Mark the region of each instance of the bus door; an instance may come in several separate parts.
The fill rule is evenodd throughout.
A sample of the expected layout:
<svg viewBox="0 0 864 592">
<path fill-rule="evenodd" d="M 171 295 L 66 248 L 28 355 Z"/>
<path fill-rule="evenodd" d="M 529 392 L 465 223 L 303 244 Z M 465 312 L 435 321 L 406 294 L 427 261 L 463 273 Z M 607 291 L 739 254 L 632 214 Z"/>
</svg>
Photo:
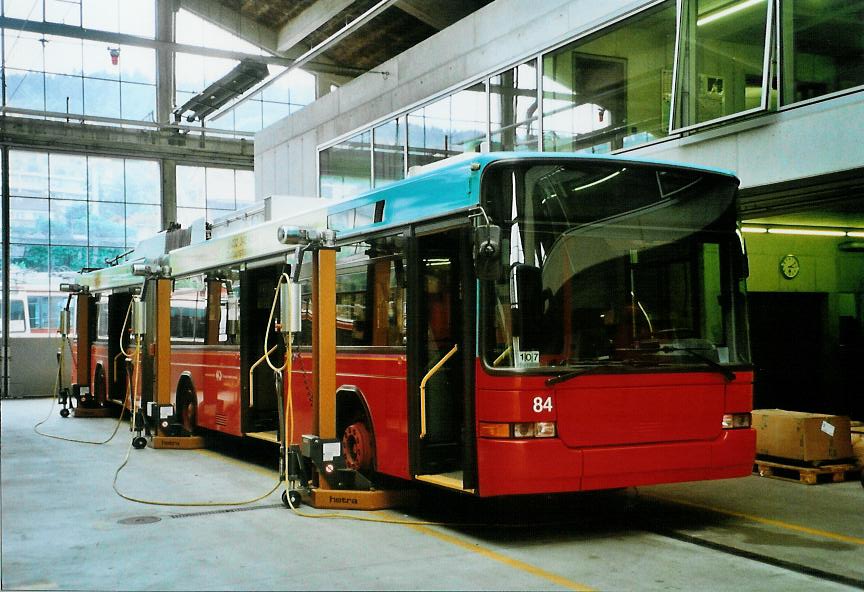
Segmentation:
<svg viewBox="0 0 864 592">
<path fill-rule="evenodd" d="M 118 403 L 122 404 L 126 397 L 127 389 L 131 387 L 131 364 L 127 364 L 127 359 L 121 350 L 121 340 L 123 349 L 128 353 L 132 353 L 133 342 L 130 338 L 129 328 L 131 323 L 131 314 L 127 320 L 127 315 L 132 298 L 132 292 L 115 292 L 107 297 L 107 334 L 104 335 L 107 339 L 107 368 L 97 369 L 93 387 L 93 394 L 99 399 L 105 374 L 107 375 L 108 397 Z M 102 329 L 97 329 L 97 334 L 100 338 L 104 336 L 98 334 Z M 124 333 L 124 324 L 127 325 Z"/>
<path fill-rule="evenodd" d="M 278 415 L 276 392 L 276 378 L 265 360 L 258 364 L 254 371 L 250 382 L 249 369 L 261 360 L 264 353 L 265 330 L 269 332 L 268 347 L 272 349 L 270 359 L 275 366 L 280 366 L 284 358 L 283 338 L 275 331 L 273 321 L 267 326 L 277 283 L 282 271 L 282 265 L 270 265 L 241 272 L 240 281 L 242 292 L 240 299 L 240 324 L 244 336 L 240 341 L 240 376 L 242 388 L 241 404 L 243 409 L 240 429 L 249 436 L 270 441 L 277 441 Z"/>
<path fill-rule="evenodd" d="M 470 393 L 473 388 L 474 322 L 473 318 L 474 284 L 471 267 L 468 234 L 460 229 L 417 237 L 415 244 L 414 263 L 409 266 L 413 311 L 409 311 L 409 399 L 412 403 L 411 439 L 414 473 L 418 479 L 453 489 L 470 490 L 476 485 L 473 399 Z"/>
</svg>

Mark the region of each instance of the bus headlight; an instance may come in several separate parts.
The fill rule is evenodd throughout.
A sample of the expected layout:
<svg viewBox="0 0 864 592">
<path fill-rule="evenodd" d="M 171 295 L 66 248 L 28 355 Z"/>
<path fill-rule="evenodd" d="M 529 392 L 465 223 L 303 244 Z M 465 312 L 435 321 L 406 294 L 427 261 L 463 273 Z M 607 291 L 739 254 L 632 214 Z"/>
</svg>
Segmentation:
<svg viewBox="0 0 864 592">
<path fill-rule="evenodd" d="M 540 438 L 549 438 L 556 437 L 557 434 L 555 422 L 537 422 L 535 425 L 535 437 Z"/>
<path fill-rule="evenodd" d="M 751 424 L 751 413 L 741 413 L 739 414 L 724 414 L 722 420 L 722 429 L 735 429 L 750 428 Z"/>
<path fill-rule="evenodd" d="M 531 438 L 535 436 L 535 423 L 514 423 L 512 426 L 512 436 L 515 438 Z"/>
</svg>

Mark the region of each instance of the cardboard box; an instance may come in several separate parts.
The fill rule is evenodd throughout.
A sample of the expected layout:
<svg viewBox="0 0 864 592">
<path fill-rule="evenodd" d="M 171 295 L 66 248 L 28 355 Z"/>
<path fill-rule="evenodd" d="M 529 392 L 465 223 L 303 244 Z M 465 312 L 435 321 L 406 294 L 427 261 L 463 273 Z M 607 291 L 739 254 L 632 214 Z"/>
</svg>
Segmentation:
<svg viewBox="0 0 864 592">
<path fill-rule="evenodd" d="M 858 466 L 864 470 L 864 434 L 858 433 L 852 433 L 852 450 L 854 455 L 857 459 Z"/>
<path fill-rule="evenodd" d="M 762 409 L 752 411 L 752 426 L 757 430 L 757 454 L 766 455 L 803 461 L 820 461 L 840 459 L 847 459 L 853 455 L 850 432 L 850 422 L 847 417 L 831 415 L 773 409 Z"/>
</svg>

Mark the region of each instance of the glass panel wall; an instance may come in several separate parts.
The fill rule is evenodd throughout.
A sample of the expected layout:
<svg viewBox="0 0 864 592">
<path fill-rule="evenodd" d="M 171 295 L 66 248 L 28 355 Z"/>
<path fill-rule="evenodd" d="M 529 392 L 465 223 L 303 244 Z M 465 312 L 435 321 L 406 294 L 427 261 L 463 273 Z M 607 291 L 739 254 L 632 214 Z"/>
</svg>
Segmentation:
<svg viewBox="0 0 864 592">
<path fill-rule="evenodd" d="M 46 22 L 77 26 L 97 30 L 154 38 L 155 34 L 155 0 L 136 0 L 132 2 L 128 0 L 43 0 L 28 0 L 3 0 L 4 16 L 14 18 L 39 22 Z"/>
<path fill-rule="evenodd" d="M 200 217 L 210 221 L 227 213 L 246 206 L 254 202 L 254 175 L 252 171 L 210 167 L 178 165 L 176 171 L 177 221 L 185 228 Z"/>
<path fill-rule="evenodd" d="M 404 119 L 398 118 L 374 129 L 373 153 L 374 157 L 374 187 L 381 187 L 404 178 Z"/>
<path fill-rule="evenodd" d="M 371 131 L 366 131 L 351 138 L 341 143 L 319 152 L 319 196 L 329 198 L 343 198 L 363 192 L 371 188 Z"/>
<path fill-rule="evenodd" d="M 593 34 L 542 54 L 540 111 L 536 106 L 537 85 L 534 59 L 494 75 L 452 95 L 436 99 L 385 125 L 394 127 L 407 118 L 408 167 L 423 165 L 476 148 L 489 128 L 492 150 L 531 150 L 537 147 L 538 120 L 543 122 L 539 150 L 605 152 L 625 150 L 663 138 L 680 129 L 783 106 L 864 86 L 864 0 L 679 0 L 666 0 Z M 385 169 L 396 171 L 399 164 L 387 165 L 397 147 L 376 137 L 372 154 L 376 186 L 393 180 Z M 781 38 L 779 62 L 775 55 L 775 11 L 779 18 Z M 335 195 L 337 179 L 330 175 L 327 192 Z M 345 147 L 324 150 L 328 160 Z M 375 134 L 392 138 L 382 125 Z"/>
<path fill-rule="evenodd" d="M 120 54 L 115 64 L 106 43 L 6 29 L 2 29 L 6 82 L 5 106 L 14 108 L 90 117 L 121 118 L 136 121 L 154 121 L 156 96 L 155 49 L 126 46 L 119 48 Z"/>
<path fill-rule="evenodd" d="M 607 152 L 632 146 L 666 136 L 671 95 L 675 37 L 676 2 L 669 1 L 607 30 L 554 51 L 543 57 L 543 149 L 547 151 L 574 151 Z"/>
<path fill-rule="evenodd" d="M 766 36 L 769 13 L 772 4 L 771 0 L 747 0 L 725 3 L 714 0 L 684 0 L 681 18 L 681 42 L 679 50 L 678 94 L 676 100 L 675 127 L 686 127 L 761 108 L 767 107 L 766 84 Z"/>
<path fill-rule="evenodd" d="M 490 139 L 491 151 L 521 151 L 538 149 L 538 135 L 537 124 L 539 112 L 538 108 L 536 60 L 531 60 L 523 64 L 492 77 L 489 82 L 489 115 L 491 134 Z"/>
<path fill-rule="evenodd" d="M 864 85 L 864 1 L 832 0 L 784 0 L 780 6 L 781 13 L 782 69 L 781 78 L 783 82 L 782 103 L 786 105 Z"/>
<path fill-rule="evenodd" d="M 485 94 L 485 83 L 481 82 L 423 107 L 408 114 L 408 167 L 428 164 L 466 151 L 475 151 L 482 141 L 486 141 L 486 132 L 488 116 Z"/>
<path fill-rule="evenodd" d="M 10 150 L 10 296 L 26 303 L 28 321 L 16 329 L 22 334 L 52 336 L 58 320 L 57 312 L 65 305 L 65 296 L 59 292 L 59 283 L 71 281 L 82 267 L 104 267 L 106 259 L 113 258 L 131 248 L 142 238 L 156 233 L 161 227 L 160 169 L 157 161 L 97 157 L 65 153 Z"/>
</svg>

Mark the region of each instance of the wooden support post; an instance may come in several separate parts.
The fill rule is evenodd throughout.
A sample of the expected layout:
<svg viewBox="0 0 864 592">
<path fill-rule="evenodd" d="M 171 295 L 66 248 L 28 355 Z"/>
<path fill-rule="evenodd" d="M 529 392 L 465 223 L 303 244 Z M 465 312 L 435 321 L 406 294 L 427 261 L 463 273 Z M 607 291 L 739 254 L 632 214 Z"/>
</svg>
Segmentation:
<svg viewBox="0 0 864 592">
<path fill-rule="evenodd" d="M 76 373 L 75 382 L 82 386 L 91 387 L 91 392 L 95 385 L 91 385 L 91 375 L 90 352 L 91 345 L 94 336 L 91 333 L 91 309 L 93 301 L 89 294 L 79 293 L 76 298 L 77 317 L 76 320 L 77 340 L 76 347 Z"/>
<path fill-rule="evenodd" d="M 170 370 L 171 350 L 170 319 L 170 303 L 172 283 L 170 279 L 156 279 L 155 290 L 156 294 L 155 303 L 155 317 L 153 343 L 155 344 L 155 354 L 154 358 L 155 370 L 155 383 L 154 402 L 161 404 L 171 404 Z"/>
<path fill-rule="evenodd" d="M 313 252 L 313 366 L 314 370 L 313 401 L 313 427 L 317 435 L 323 439 L 332 439 L 336 437 L 335 379 L 336 335 L 335 270 L 335 250 L 321 249 Z"/>
</svg>

